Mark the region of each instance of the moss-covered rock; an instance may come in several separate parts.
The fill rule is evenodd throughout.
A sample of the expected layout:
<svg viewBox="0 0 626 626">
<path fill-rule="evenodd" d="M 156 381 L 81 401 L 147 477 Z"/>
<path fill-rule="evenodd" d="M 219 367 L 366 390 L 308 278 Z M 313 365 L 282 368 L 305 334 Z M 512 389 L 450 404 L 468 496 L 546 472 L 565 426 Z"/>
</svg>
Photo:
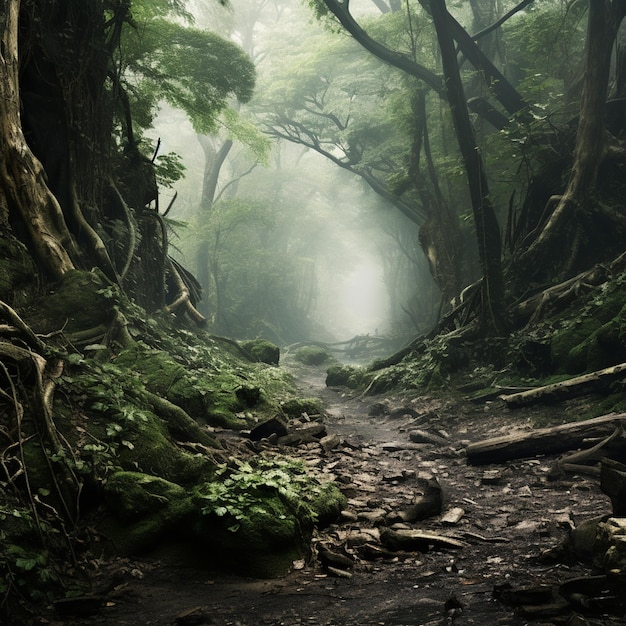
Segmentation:
<svg viewBox="0 0 626 626">
<path fill-rule="evenodd" d="M 324 483 L 319 490 L 313 491 L 308 502 L 309 505 L 314 512 L 316 521 L 316 526 L 320 528 L 326 527 L 336 521 L 347 503 L 347 499 L 334 483 Z"/>
<path fill-rule="evenodd" d="M 242 347 L 253 356 L 253 358 L 263 363 L 271 365 L 278 366 L 280 358 L 280 350 L 276 345 L 269 341 L 261 339 L 255 339 L 242 342 Z"/>
<path fill-rule="evenodd" d="M 269 488 L 256 494 L 257 502 L 248 506 L 244 515 L 238 519 L 229 513 L 220 515 L 214 512 L 199 515 L 196 519 L 193 528 L 198 540 L 198 544 L 206 550 L 207 558 L 212 565 L 216 563 L 239 574 L 258 577 L 274 577 L 286 574 L 291 567 L 294 560 L 304 557 L 309 551 L 313 528 L 313 521 L 310 509 L 302 503 L 293 501 L 280 495 L 279 491 Z"/>
<path fill-rule="evenodd" d="M 294 398 L 284 401 L 281 405 L 281 409 L 287 417 L 294 418 L 300 418 L 303 414 L 312 415 L 319 415 L 322 411 L 322 404 L 318 398 Z"/>
<path fill-rule="evenodd" d="M 153 548 L 164 537 L 179 527 L 190 518 L 194 510 L 194 505 L 191 497 L 185 488 L 159 477 L 138 472 L 116 472 L 109 478 L 104 487 L 106 502 L 106 513 L 102 528 L 107 536 L 112 540 L 116 552 L 124 554 L 139 554 Z"/>
<path fill-rule="evenodd" d="M 330 387 L 341 386 L 355 389 L 361 385 L 364 379 L 364 372 L 363 368 L 351 366 L 333 365 L 327 369 L 326 385 Z"/>
<path fill-rule="evenodd" d="M 118 294 L 116 288 L 110 284 L 101 273 L 73 270 L 66 273 L 57 284 L 52 292 L 37 300 L 29 309 L 26 318 L 37 332 L 46 333 L 63 328 L 65 333 L 69 333 L 88 330 L 107 324 L 113 319 L 114 308 L 118 301 Z"/>
<path fill-rule="evenodd" d="M 173 441 L 163 420 L 152 413 L 145 412 L 145 420 L 132 425 L 125 424 L 122 431 L 115 437 L 123 442 L 117 445 L 117 461 L 121 467 L 128 469 L 137 468 L 141 471 L 184 485 L 196 483 L 206 477 L 214 467 L 208 457 L 191 453 L 183 449 Z"/>
<path fill-rule="evenodd" d="M 559 331 L 554 333 L 551 340 L 552 360 L 557 371 L 572 373 L 579 373 L 604 368 L 626 360 L 626 294 L 620 289 L 588 304 L 575 319 L 566 320 Z"/>
<path fill-rule="evenodd" d="M 170 401 L 183 409 L 195 419 L 201 421 L 205 421 L 206 411 L 204 396 L 194 383 L 196 382 L 183 365 L 177 362 L 165 351 L 149 349 L 141 344 L 137 344 L 120 352 L 115 358 L 115 363 L 118 367 L 128 369 L 140 375 L 142 381 L 151 392 Z"/>
<path fill-rule="evenodd" d="M 304 364 L 314 366 L 321 365 L 333 359 L 331 355 L 323 348 L 316 346 L 304 346 L 296 350 L 294 357 L 296 360 Z"/>
</svg>

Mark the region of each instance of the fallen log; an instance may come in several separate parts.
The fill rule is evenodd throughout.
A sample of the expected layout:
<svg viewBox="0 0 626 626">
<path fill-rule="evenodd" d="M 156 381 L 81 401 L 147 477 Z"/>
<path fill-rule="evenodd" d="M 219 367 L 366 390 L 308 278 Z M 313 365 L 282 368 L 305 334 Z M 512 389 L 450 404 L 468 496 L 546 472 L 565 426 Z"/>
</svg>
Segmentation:
<svg viewBox="0 0 626 626">
<path fill-rule="evenodd" d="M 556 383 L 516 393 L 501 395 L 500 398 L 511 408 L 516 408 L 542 402 L 548 403 L 587 394 L 596 391 L 602 390 L 607 383 L 612 381 L 616 378 L 626 376 L 626 362 Z"/>
<path fill-rule="evenodd" d="M 530 458 L 543 455 L 553 455 L 580 448 L 590 448 L 600 440 L 610 436 L 617 428 L 626 426 L 626 413 L 606 415 L 588 420 L 491 438 L 470 444 L 466 449 L 467 462 L 473 465 L 482 465 L 494 463 L 502 463 L 512 459 Z"/>
</svg>

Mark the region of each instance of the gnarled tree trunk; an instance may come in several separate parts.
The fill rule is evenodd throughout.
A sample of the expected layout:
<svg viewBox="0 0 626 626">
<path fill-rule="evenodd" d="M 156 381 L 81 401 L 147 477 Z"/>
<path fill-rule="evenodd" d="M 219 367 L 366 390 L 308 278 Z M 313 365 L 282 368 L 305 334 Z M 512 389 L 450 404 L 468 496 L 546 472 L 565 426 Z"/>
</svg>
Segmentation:
<svg viewBox="0 0 626 626">
<path fill-rule="evenodd" d="M 73 241 L 65 222 L 60 206 L 46 184 L 43 168 L 30 149 L 23 134 L 20 113 L 18 41 L 19 0 L 7 0 L 0 10 L 0 209 L 4 226 L 13 213 L 25 226 L 31 251 L 45 273 L 57 278 L 75 267 L 70 254 L 74 247 Z"/>
</svg>

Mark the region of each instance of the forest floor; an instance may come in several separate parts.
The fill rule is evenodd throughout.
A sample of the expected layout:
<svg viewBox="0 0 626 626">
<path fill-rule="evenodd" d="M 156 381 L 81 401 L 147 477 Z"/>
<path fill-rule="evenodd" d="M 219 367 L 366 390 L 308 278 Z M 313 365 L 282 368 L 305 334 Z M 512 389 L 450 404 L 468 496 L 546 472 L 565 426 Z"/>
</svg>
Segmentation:
<svg viewBox="0 0 626 626">
<path fill-rule="evenodd" d="M 350 573 L 338 576 L 326 571 L 314 556 L 283 577 L 270 580 L 247 579 L 190 567 L 168 554 L 157 559 L 119 560 L 102 567 L 102 577 L 117 577 L 104 605 L 92 616 L 69 619 L 50 613 L 40 623 L 77 626 L 124 625 L 142 626 L 209 625 L 224 626 L 303 625 L 386 626 L 568 624 L 621 624 L 623 617 L 595 610 L 583 617 L 568 607 L 555 617 L 530 616 L 494 597 L 494 589 L 555 588 L 568 579 L 591 575 L 583 565 L 545 557 L 564 541 L 569 529 L 586 519 L 611 512 L 610 500 L 600 492 L 597 480 L 577 475 L 552 481 L 547 477 L 554 459 L 544 457 L 479 468 L 468 465 L 463 453 L 467 443 L 530 428 L 533 421 L 547 413 L 558 422 L 560 412 L 578 410 L 572 405 L 510 411 L 499 401 L 476 405 L 457 395 L 446 397 L 358 396 L 324 387 L 325 370 L 290 365 L 303 395 L 321 397 L 325 407 L 327 432 L 340 438 L 340 445 L 326 453 L 314 444 L 292 449 L 289 455 L 302 458 L 318 471 L 341 482 L 349 499 L 347 518 L 315 535 L 313 547 L 323 545 L 356 558 Z M 421 552 L 398 552 L 384 559 L 362 559 L 350 539 L 367 532 L 375 536 L 382 517 L 411 504 L 419 477 L 435 477 L 443 487 L 444 511 L 459 509 L 460 520 L 446 525 L 438 515 L 410 526 L 461 540 L 462 547 Z M 407 434 L 416 427 L 446 439 L 441 444 L 413 444 Z"/>
</svg>

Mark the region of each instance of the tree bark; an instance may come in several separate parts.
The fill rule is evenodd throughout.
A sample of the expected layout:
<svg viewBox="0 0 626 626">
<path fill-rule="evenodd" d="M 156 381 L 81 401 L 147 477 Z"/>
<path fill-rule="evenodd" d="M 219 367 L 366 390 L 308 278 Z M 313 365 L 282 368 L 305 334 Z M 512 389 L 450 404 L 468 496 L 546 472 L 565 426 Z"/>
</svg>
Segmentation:
<svg viewBox="0 0 626 626">
<path fill-rule="evenodd" d="M 548 403 L 587 394 L 591 392 L 604 390 L 607 384 L 617 378 L 623 378 L 626 374 L 626 362 L 560 382 L 513 394 L 500 396 L 502 400 L 511 408 L 526 406 L 542 402 Z"/>
<path fill-rule="evenodd" d="M 611 435 L 619 425 L 626 425 L 626 413 L 603 416 L 589 420 L 530 431 L 497 437 L 470 444 L 466 449 L 468 463 L 475 465 L 481 465 L 495 463 L 501 463 L 511 460 L 523 458 L 531 458 L 541 455 L 559 454 L 568 450 L 593 446 L 593 440 L 604 438 Z"/>
<path fill-rule="evenodd" d="M 446 7 L 445 0 L 431 0 L 430 7 L 438 38 L 446 83 L 447 96 L 459 146 L 467 175 L 477 237 L 479 257 L 483 274 L 482 292 L 481 325 L 485 332 L 499 332 L 503 327 L 503 308 L 504 286 L 501 264 L 501 239 L 499 225 L 489 195 L 489 187 L 482 158 L 476 143 L 466 103 L 450 26 L 451 19 Z"/>
<path fill-rule="evenodd" d="M 324 0 L 325 5 L 334 14 L 345 29 L 368 51 L 383 61 L 423 81 L 432 88 L 435 92 L 444 97 L 446 92 L 444 82 L 439 75 L 412 60 L 409 56 L 391 50 L 370 37 L 367 33 L 356 21 L 350 13 L 348 3 L 340 0 Z M 495 67 L 481 50 L 473 39 L 457 21 L 451 18 L 450 27 L 454 29 L 454 36 L 463 52 L 476 68 L 484 72 L 487 79 L 491 85 L 494 93 L 508 113 L 514 114 L 526 107 L 525 101 L 504 76 Z"/>
<path fill-rule="evenodd" d="M 30 246 L 43 270 L 54 278 L 58 278 L 75 267 L 68 250 L 74 250 L 74 244 L 57 201 L 46 185 L 43 168 L 26 143 L 21 124 L 19 89 L 18 29 L 20 0 L 7 0 L 0 10 L 0 206 L 4 206 L 9 211 L 15 211 L 27 230 Z"/>
<path fill-rule="evenodd" d="M 594 191 L 599 168 L 606 154 L 608 145 L 606 133 L 606 105 L 612 52 L 618 29 L 626 11 L 626 2 L 622 0 L 591 0 L 589 4 L 583 89 L 573 164 L 567 187 L 535 241 L 520 257 L 522 267 L 543 266 L 549 263 L 548 259 L 553 258 L 555 250 L 571 249 L 570 259 L 555 259 L 559 265 L 566 268 L 575 266 L 574 260 L 577 250 L 574 231 L 580 222 L 576 215 L 577 211 L 587 212 L 590 199 Z"/>
</svg>

